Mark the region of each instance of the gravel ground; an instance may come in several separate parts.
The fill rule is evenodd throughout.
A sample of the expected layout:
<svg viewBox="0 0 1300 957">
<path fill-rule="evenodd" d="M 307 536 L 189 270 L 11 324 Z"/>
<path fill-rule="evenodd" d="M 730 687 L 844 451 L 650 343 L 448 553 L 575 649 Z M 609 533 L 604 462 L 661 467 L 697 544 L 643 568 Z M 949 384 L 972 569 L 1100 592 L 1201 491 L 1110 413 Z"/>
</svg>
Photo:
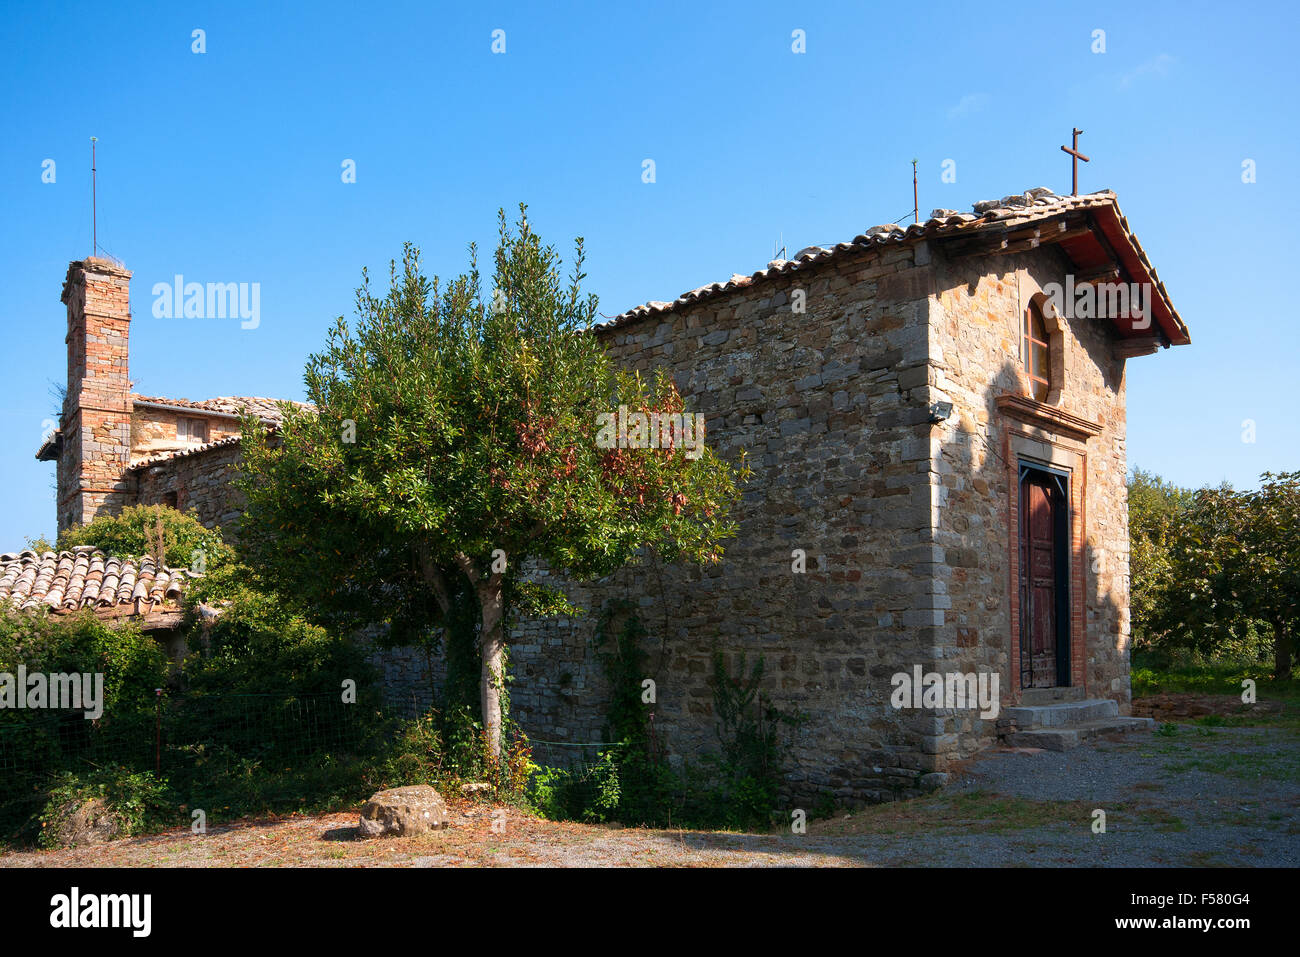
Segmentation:
<svg viewBox="0 0 1300 957">
<path fill-rule="evenodd" d="M 1145 732 L 1094 742 L 1064 754 L 1023 749 L 988 751 L 971 761 L 946 790 L 923 799 L 884 805 L 809 823 L 806 835 L 663 831 L 549 822 L 512 809 L 462 802 L 453 803 L 453 829 L 416 838 L 364 841 L 356 839 L 356 812 L 240 822 L 195 838 L 187 829 L 78 849 L 0 855 L 0 866 L 950 866 L 1300 866 L 1300 737 L 1281 729 L 1200 729 L 1183 725 L 1171 737 Z M 1106 833 L 1093 833 L 1094 811 L 1106 812 Z"/>
</svg>

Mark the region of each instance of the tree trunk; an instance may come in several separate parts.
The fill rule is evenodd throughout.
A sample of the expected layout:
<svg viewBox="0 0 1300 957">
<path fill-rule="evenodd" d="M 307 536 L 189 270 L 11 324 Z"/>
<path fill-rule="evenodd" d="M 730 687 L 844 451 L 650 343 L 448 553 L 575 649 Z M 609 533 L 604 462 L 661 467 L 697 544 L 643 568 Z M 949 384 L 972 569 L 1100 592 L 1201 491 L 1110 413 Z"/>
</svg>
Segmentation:
<svg viewBox="0 0 1300 957">
<path fill-rule="evenodd" d="M 482 715 L 489 748 L 493 756 L 499 760 L 502 753 L 502 722 L 501 696 L 504 680 L 503 660 L 504 654 L 504 581 L 502 573 L 494 572 L 485 577 L 469 557 L 462 553 L 456 556 L 457 562 L 474 588 L 479 601 L 481 613 L 480 632 L 481 664 L 480 698 Z"/>
<path fill-rule="evenodd" d="M 1274 675 L 1276 680 L 1287 680 L 1291 677 L 1293 652 L 1291 637 L 1286 627 L 1282 623 L 1274 622 L 1274 644 L 1275 664 Z"/>
<path fill-rule="evenodd" d="M 482 665 L 480 694 L 483 720 L 489 746 L 494 757 L 500 759 L 502 752 L 502 722 L 501 693 L 504 681 L 503 666 L 504 639 L 503 624 L 503 591 L 499 575 L 493 575 L 477 584 L 482 617 L 480 634 Z"/>
</svg>

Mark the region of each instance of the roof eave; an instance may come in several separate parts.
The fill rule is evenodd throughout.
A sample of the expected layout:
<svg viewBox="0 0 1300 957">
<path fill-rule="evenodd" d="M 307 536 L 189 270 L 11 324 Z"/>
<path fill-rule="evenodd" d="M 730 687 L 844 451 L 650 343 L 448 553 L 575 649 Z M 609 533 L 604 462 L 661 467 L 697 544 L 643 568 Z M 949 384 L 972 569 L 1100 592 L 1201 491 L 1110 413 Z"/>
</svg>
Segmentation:
<svg viewBox="0 0 1300 957">
<path fill-rule="evenodd" d="M 1065 240 L 1037 227 L 1064 217 L 1092 217 L 1105 240 L 1087 239 L 1098 250 L 1112 251 L 1130 280 L 1148 284 L 1152 292 L 1152 314 L 1162 346 L 1190 344 L 1190 335 L 1153 266 L 1119 209 L 1115 192 L 1104 190 L 1081 196 L 1055 197 L 1044 205 L 1009 205 L 985 209 L 979 216 L 944 210 L 945 215 L 905 227 L 876 227 L 846 243 L 805 253 L 795 260 L 769 264 L 769 268 L 686 292 L 673 301 L 645 303 L 591 328 L 598 335 L 607 334 L 649 317 L 661 318 L 715 296 L 751 287 L 758 282 L 794 271 L 814 268 L 853 253 L 869 254 L 887 248 L 933 239 L 961 246 L 984 246 L 989 238 L 1029 232 L 1034 237 L 1019 244 L 1027 249 L 1062 244 Z M 1151 335 L 1128 320 L 1113 320 L 1119 336 L 1127 338 Z M 1003 239 L 1004 252 L 1016 251 L 1017 244 L 1009 244 Z"/>
</svg>

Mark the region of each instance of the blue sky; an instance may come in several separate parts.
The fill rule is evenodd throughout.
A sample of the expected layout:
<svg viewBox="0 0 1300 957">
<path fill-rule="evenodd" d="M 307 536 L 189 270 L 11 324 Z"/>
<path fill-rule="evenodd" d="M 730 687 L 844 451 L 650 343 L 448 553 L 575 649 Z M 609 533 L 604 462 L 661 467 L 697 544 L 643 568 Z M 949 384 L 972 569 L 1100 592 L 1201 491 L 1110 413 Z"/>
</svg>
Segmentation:
<svg viewBox="0 0 1300 957">
<path fill-rule="evenodd" d="M 305 5 L 13 4 L 0 22 L 0 261 L 5 265 L 0 452 L 6 495 L 0 515 L 0 549 L 54 529 L 53 466 L 32 458 L 55 405 L 49 389 L 66 375 L 61 283 L 68 263 L 91 252 L 89 137 L 98 136 L 99 244 L 133 270 L 130 370 L 138 392 L 195 399 L 236 394 L 302 398 L 302 365 L 336 316 L 349 314 L 362 265 L 382 276 L 407 239 L 421 245 L 428 271 L 448 275 L 465 268 L 467 242 L 493 248 L 496 208 L 527 202 L 538 230 L 567 254 L 575 235 L 587 238 L 589 283 L 607 315 L 764 265 L 780 237 L 789 250 L 844 240 L 911 210 L 911 159 L 919 160 L 921 209 L 955 208 L 1040 185 L 1069 192 L 1069 160 L 1059 149 L 1074 125 L 1084 129 L 1080 191 L 1112 187 L 1193 334 L 1193 345 L 1129 363 L 1129 461 L 1183 484 L 1253 484 L 1260 471 L 1300 468 L 1300 429 L 1292 408 L 1300 334 L 1289 304 L 1297 199 L 1297 10 L 1287 2 L 1216 7 L 1197 3 L 813 4 L 347 4 L 324 1 Z M 151 286 L 181 273 L 188 281 L 260 283 L 260 326 L 242 330 L 237 319 L 154 319 Z M 656 183 L 642 183 L 642 160 L 655 160 Z M 956 161 L 956 183 L 940 182 L 944 160 Z M 356 183 L 342 183 L 342 163 L 356 161 Z M 1255 160 L 1257 182 L 1242 183 L 1244 160 Z M 806 53 L 792 52 L 793 30 L 806 32 Z M 193 53 L 193 30 L 205 30 L 206 53 Z M 41 182 L 44 160 L 55 160 L 55 183 Z M 1105 53 L 1092 53 L 1094 30 L 1105 30 Z M 1255 421 L 1256 442 L 1242 442 L 1244 419 Z M 505 54 L 491 52 L 496 29 L 505 30 Z"/>
</svg>

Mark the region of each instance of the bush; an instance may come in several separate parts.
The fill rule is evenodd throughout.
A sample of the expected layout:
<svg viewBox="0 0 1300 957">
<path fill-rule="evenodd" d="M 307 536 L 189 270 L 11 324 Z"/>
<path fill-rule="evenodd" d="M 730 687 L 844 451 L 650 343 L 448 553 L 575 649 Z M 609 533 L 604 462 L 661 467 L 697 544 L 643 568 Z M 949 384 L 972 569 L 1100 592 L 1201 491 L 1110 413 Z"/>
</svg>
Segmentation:
<svg viewBox="0 0 1300 957">
<path fill-rule="evenodd" d="M 193 691 L 229 694 L 272 693 L 341 693 L 344 680 L 356 681 L 359 703 L 374 704 L 373 670 L 364 653 L 345 635 L 335 633 L 300 616 L 275 595 L 242 584 L 225 591 L 218 617 L 207 625 L 194 615 L 186 637 L 191 651 L 183 672 L 187 687 Z M 192 601 L 208 596 L 196 593 Z"/>
<path fill-rule="evenodd" d="M 174 823 L 177 818 L 176 804 L 166 779 L 147 772 L 136 772 L 124 767 L 112 767 L 84 775 L 65 772 L 56 779 L 40 817 L 41 828 L 40 845 L 46 847 L 66 846 L 73 837 L 68 826 L 76 812 L 88 802 L 101 801 L 116 824 L 116 837 L 127 837 Z"/>
<path fill-rule="evenodd" d="M 539 769 L 533 776 L 529 786 L 529 800 L 533 807 L 545 817 L 554 820 L 573 820 L 591 823 L 600 823 L 617 818 L 621 792 L 618 767 L 612 750 L 601 753 L 595 764 L 578 769 L 548 768 Z"/>
<path fill-rule="evenodd" d="M 19 665 L 25 665 L 28 673 L 103 673 L 104 714 L 110 716 L 153 707 L 155 689 L 164 684 L 167 674 L 167 655 L 154 639 L 129 622 L 111 625 L 96 618 L 90 610 L 64 616 L 24 613 L 4 604 L 0 609 L 0 672 L 15 673 Z M 49 712 L 0 710 L 0 722 L 48 718 Z"/>
<path fill-rule="evenodd" d="M 125 507 L 118 515 L 101 515 L 88 524 L 69 528 L 59 536 L 58 549 L 64 550 L 83 545 L 95 546 L 110 555 L 138 557 L 148 555 L 158 558 L 160 554 L 164 563 L 172 567 L 192 568 L 201 555 L 201 566 L 206 570 L 216 568 L 233 560 L 233 550 L 223 542 L 219 532 L 203 526 L 192 511 L 186 513 L 161 505 Z"/>
</svg>

